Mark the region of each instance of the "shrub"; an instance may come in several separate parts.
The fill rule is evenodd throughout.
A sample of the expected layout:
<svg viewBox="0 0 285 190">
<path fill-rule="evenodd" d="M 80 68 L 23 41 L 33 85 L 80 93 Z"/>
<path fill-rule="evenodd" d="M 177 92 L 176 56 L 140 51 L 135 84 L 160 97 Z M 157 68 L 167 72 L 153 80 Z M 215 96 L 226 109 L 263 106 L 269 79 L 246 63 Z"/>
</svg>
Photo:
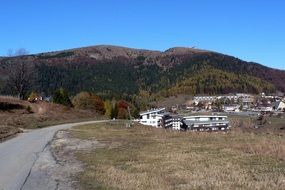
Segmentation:
<svg viewBox="0 0 285 190">
<path fill-rule="evenodd" d="M 72 100 L 73 105 L 77 108 L 82 109 L 92 109 L 101 114 L 104 114 L 105 112 L 105 108 L 104 101 L 98 96 L 92 93 L 86 92 L 81 92 L 75 96 Z"/>
<path fill-rule="evenodd" d="M 61 88 L 57 90 L 56 90 L 53 97 L 53 102 L 58 104 L 62 104 L 63 105 L 72 107 L 72 103 L 69 97 L 68 93 L 65 89 Z"/>
<path fill-rule="evenodd" d="M 128 106 L 130 109 L 130 110 L 132 117 L 137 118 L 139 117 L 139 110 L 132 104 L 124 100 L 119 100 L 118 102 L 114 101 L 106 100 L 104 104 L 105 110 L 105 115 L 112 119 L 112 118 L 125 119 L 129 119 Z"/>
<path fill-rule="evenodd" d="M 118 111 L 118 117 L 117 115 L 118 119 L 128 119 L 128 113 L 127 109 L 121 108 L 119 108 Z"/>
<path fill-rule="evenodd" d="M 136 60 L 137 58 L 137 61 L 141 62 L 145 61 L 146 57 L 142 55 L 138 55 L 140 56 L 137 56 Z"/>
<path fill-rule="evenodd" d="M 27 106 L 26 111 L 29 113 L 33 113 L 31 106 Z"/>
</svg>

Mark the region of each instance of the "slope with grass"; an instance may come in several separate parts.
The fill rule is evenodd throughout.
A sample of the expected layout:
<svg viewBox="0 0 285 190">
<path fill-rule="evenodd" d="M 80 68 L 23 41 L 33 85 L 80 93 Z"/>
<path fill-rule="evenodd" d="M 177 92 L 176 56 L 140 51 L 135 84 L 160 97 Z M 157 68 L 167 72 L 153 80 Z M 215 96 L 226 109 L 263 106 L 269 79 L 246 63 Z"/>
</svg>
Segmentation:
<svg viewBox="0 0 285 190">
<path fill-rule="evenodd" d="M 1 120 L 0 129 L 0 140 L 6 138 L 15 134 L 21 131 L 20 128 L 25 129 L 33 129 L 62 123 L 71 122 L 76 122 L 88 120 L 93 120 L 102 116 L 92 111 L 88 110 L 83 110 L 71 108 L 56 104 L 44 102 L 32 103 L 27 102 L 29 101 L 23 101 L 16 98 L 10 97 L 6 97 L 0 96 L 0 122 Z"/>
</svg>

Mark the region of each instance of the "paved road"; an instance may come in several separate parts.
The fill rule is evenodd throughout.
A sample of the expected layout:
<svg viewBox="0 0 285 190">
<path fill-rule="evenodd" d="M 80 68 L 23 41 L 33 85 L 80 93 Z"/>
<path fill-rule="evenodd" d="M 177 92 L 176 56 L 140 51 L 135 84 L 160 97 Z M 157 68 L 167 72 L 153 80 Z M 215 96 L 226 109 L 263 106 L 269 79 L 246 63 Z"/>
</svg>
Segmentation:
<svg viewBox="0 0 285 190">
<path fill-rule="evenodd" d="M 53 137 L 56 132 L 63 129 L 67 129 L 77 125 L 81 125 L 102 122 L 107 122 L 105 121 L 93 121 L 89 122 L 85 122 L 59 125 L 32 131 L 20 134 L 16 137 L 2 143 L 0 143 L 0 190 L 19 190 L 24 183 L 33 165 L 36 160 L 39 153 L 43 151 L 47 144 L 51 141 Z"/>
</svg>

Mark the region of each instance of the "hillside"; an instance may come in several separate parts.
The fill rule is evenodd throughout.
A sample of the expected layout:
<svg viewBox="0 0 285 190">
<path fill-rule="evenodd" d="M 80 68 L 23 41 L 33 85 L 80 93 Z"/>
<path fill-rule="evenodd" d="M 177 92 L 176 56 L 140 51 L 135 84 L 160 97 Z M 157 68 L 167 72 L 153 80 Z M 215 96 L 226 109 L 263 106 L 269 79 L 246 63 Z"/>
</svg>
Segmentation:
<svg viewBox="0 0 285 190">
<path fill-rule="evenodd" d="M 31 103 L 17 99 L 12 97 L 8 97 L 0 96 L 0 122 L 1 120 L 0 129 L 0 143 L 3 138 L 8 137 L 16 133 L 22 131 L 18 128 L 39 128 L 56 124 L 63 123 L 90 120 L 101 117 L 103 117 L 93 111 L 87 110 L 82 110 L 71 108 L 56 104 L 44 102 Z M 30 107 L 30 110 L 27 108 Z"/>
<path fill-rule="evenodd" d="M 179 47 L 170 49 L 164 52 L 128 48 L 113 46 L 93 46 L 56 52 L 44 53 L 33 55 L 4 58 L 0 58 L 0 92 L 3 94 L 12 94 L 11 87 L 5 81 L 7 78 L 7 64 L 12 63 L 19 64 L 19 62 L 27 63 L 32 69 L 30 76 L 30 89 L 45 93 L 47 95 L 51 95 L 57 88 L 62 87 L 66 88 L 73 95 L 81 91 L 92 91 L 104 97 L 123 97 L 131 98 L 132 95 L 136 95 L 143 91 L 147 91 L 153 94 L 158 94 L 162 96 L 166 96 L 176 94 L 198 94 L 203 93 L 208 94 L 238 92 L 258 93 L 263 91 L 268 92 L 274 92 L 277 90 L 285 92 L 285 71 L 269 68 L 256 63 L 245 62 L 237 58 L 210 51 Z"/>
<path fill-rule="evenodd" d="M 262 80 L 262 79 L 245 74 L 237 74 L 223 71 L 218 69 L 212 68 L 205 68 L 200 70 L 199 70 L 191 76 L 191 77 L 180 82 L 176 85 L 168 90 L 168 94 L 172 95 L 179 94 L 205 94 L 203 93 L 211 94 L 237 92 L 251 92 L 256 93 L 264 91 L 267 92 L 273 92 L 275 89 L 274 85 L 269 82 Z"/>
</svg>

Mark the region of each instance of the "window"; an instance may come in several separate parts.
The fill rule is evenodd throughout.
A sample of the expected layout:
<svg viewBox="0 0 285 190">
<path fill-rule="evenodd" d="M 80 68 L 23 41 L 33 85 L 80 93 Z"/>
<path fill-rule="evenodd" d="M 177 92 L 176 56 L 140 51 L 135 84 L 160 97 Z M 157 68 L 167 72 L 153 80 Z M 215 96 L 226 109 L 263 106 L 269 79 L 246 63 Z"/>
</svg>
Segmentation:
<svg viewBox="0 0 285 190">
<path fill-rule="evenodd" d="M 150 117 L 149 113 L 148 115 L 147 113 L 147 119 L 151 118 Z"/>
</svg>

